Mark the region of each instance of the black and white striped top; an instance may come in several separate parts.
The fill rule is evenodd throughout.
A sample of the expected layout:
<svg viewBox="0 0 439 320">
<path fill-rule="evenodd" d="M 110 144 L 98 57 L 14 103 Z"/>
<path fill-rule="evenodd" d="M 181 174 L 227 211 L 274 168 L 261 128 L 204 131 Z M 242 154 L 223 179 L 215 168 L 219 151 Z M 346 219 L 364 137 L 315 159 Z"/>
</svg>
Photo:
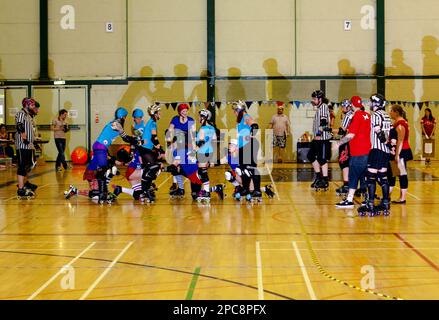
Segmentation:
<svg viewBox="0 0 439 320">
<path fill-rule="evenodd" d="M 33 118 L 26 110 L 22 109 L 17 113 L 15 117 L 15 121 L 16 125 L 23 122 L 25 131 L 27 135 L 27 141 L 29 141 L 29 144 L 25 144 L 20 134 L 16 131 L 15 138 L 15 145 L 16 149 L 34 149 L 33 143 L 35 138 L 36 130 L 36 126 Z"/>
<path fill-rule="evenodd" d="M 351 122 L 354 115 L 354 111 L 350 110 L 344 115 L 344 116 L 342 120 L 341 126 L 345 131 L 348 128 Z"/>
<path fill-rule="evenodd" d="M 322 140 L 327 140 L 331 139 L 332 135 L 328 132 L 327 131 L 323 131 L 321 125 L 321 120 L 326 119 L 327 125 L 329 128 L 330 119 L 330 115 L 328 106 L 324 103 L 323 103 L 317 108 L 313 123 L 313 132 L 315 136 L 320 135 Z"/>
<path fill-rule="evenodd" d="M 372 112 L 371 117 L 371 141 L 372 149 L 377 149 L 385 152 L 390 153 L 389 146 L 388 148 L 387 142 L 381 142 L 378 138 L 377 133 L 380 130 L 385 133 L 386 140 L 388 140 L 390 130 L 392 126 L 392 122 L 390 117 L 385 110 L 377 110 L 376 112 Z"/>
</svg>

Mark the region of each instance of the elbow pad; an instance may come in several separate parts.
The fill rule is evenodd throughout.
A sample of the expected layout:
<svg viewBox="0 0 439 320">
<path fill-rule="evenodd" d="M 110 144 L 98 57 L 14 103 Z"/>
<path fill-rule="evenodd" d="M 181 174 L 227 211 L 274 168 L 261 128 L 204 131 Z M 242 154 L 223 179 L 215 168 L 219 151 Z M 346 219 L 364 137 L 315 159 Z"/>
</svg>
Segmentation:
<svg viewBox="0 0 439 320">
<path fill-rule="evenodd" d="M 203 140 L 198 141 L 196 142 L 196 146 L 200 148 L 205 144 L 205 141 Z"/>
<path fill-rule="evenodd" d="M 346 135 L 347 131 L 340 127 L 338 131 L 338 135 L 342 136 Z"/>
<path fill-rule="evenodd" d="M 158 139 L 157 135 L 152 135 L 151 139 L 151 143 L 152 142 L 154 146 L 156 146 L 160 144 Z"/>
<path fill-rule="evenodd" d="M 321 127 L 325 127 L 329 124 L 328 123 L 327 119 L 321 119 L 320 121 L 320 125 Z"/>
</svg>

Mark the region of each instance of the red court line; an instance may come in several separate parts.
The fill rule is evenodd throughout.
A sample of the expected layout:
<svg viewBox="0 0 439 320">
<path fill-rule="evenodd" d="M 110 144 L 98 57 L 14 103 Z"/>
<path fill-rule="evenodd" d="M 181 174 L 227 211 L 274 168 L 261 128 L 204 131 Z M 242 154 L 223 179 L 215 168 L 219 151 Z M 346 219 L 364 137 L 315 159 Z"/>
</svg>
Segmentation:
<svg viewBox="0 0 439 320">
<path fill-rule="evenodd" d="M 434 269 L 439 272 L 439 267 L 432 261 L 419 251 L 412 245 L 407 241 L 398 233 L 394 233 L 394 234 L 402 243 L 413 251 L 422 259 Z"/>
</svg>

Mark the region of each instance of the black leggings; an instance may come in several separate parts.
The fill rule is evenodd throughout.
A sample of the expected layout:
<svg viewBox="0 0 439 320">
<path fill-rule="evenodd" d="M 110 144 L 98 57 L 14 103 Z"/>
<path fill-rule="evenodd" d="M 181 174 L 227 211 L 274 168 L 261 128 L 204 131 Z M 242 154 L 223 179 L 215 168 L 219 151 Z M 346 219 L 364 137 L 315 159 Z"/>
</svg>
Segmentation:
<svg viewBox="0 0 439 320">
<path fill-rule="evenodd" d="M 56 167 L 60 167 L 62 165 L 64 168 L 65 169 L 67 168 L 67 164 L 65 158 L 65 154 L 64 156 L 66 145 L 66 139 L 62 138 L 55 138 L 55 141 L 56 147 L 58 151 L 58 155 L 56 159 Z"/>
</svg>

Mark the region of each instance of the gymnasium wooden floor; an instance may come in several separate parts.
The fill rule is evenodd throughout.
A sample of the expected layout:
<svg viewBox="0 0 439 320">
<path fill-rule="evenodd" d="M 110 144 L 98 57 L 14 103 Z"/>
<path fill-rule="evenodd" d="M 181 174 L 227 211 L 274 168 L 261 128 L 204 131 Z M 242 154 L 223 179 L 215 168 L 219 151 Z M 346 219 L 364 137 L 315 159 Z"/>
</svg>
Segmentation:
<svg viewBox="0 0 439 320">
<path fill-rule="evenodd" d="M 434 162 L 428 169 L 418 160 L 410 163 L 410 185 L 407 205 L 393 205 L 391 217 L 359 218 L 354 210 L 337 210 L 334 205 L 338 198 L 334 194 L 339 182 L 331 182 L 330 191 L 317 193 L 309 189 L 310 165 L 286 164 L 276 166 L 273 175 L 279 199 L 265 199 L 262 205 L 239 204 L 229 197 L 220 203 L 214 194 L 210 208 L 193 204 L 189 197 L 180 201 L 169 200 L 167 194 L 171 181 L 168 174 L 162 174 L 157 181 L 160 186 L 157 203 L 152 205 L 138 205 L 126 195 L 121 195 L 116 204 L 99 206 L 82 197 L 66 201 L 62 193 L 70 183 L 86 188 L 82 180 L 83 167 L 77 167 L 66 173 L 55 173 L 52 163 L 38 165 L 31 181 L 40 185 L 37 198 L 30 201 L 16 200 L 15 169 L 0 170 L 0 299 L 325 299 L 439 299 L 439 163 Z M 212 182 L 223 182 L 223 170 L 220 166 L 211 171 Z M 337 165 L 332 165 L 333 181 L 339 181 L 340 174 Z M 269 176 L 263 176 L 264 185 L 272 180 Z M 121 175 L 115 180 L 127 186 Z M 373 288 L 365 291 L 365 284 Z"/>
</svg>

